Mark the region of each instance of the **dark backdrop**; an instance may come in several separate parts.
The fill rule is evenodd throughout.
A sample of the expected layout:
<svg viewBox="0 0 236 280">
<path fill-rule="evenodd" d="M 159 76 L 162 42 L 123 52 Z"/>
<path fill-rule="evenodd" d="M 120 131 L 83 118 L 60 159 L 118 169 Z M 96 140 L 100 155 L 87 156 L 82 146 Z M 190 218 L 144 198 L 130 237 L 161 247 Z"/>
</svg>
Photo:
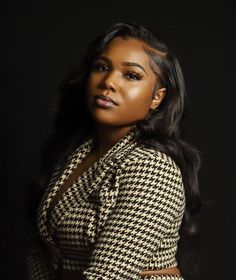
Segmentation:
<svg viewBox="0 0 236 280">
<path fill-rule="evenodd" d="M 117 21 L 135 21 L 161 34 L 168 46 L 181 62 L 186 81 L 191 103 L 191 116 L 189 124 L 189 140 L 200 149 L 203 163 L 200 174 L 200 180 L 203 198 L 211 203 L 204 207 L 200 219 L 202 229 L 204 250 L 202 256 L 203 279 L 233 279 L 235 275 L 234 268 L 236 246 L 234 225 L 235 215 L 235 199 L 234 146 L 235 142 L 233 138 L 235 130 L 233 114 L 235 106 L 233 99 L 235 92 L 235 18 L 234 1 L 209 2 L 193 1 L 107 1 L 87 1 L 83 3 L 79 1 L 8 1 L 7 7 L 1 10 L 3 47 L 2 55 L 4 63 L 2 68 L 1 99 L 2 126 L 1 130 L 2 148 L 1 172 L 3 170 L 1 193 L 2 220 L 1 235 L 1 263 L 5 277 L 0 279 L 26 279 L 25 257 L 29 224 L 26 208 L 26 183 L 39 174 L 39 163 L 41 148 L 51 131 L 55 105 L 58 97 L 57 86 L 73 65 L 83 54 L 89 42 L 103 30 Z"/>
</svg>

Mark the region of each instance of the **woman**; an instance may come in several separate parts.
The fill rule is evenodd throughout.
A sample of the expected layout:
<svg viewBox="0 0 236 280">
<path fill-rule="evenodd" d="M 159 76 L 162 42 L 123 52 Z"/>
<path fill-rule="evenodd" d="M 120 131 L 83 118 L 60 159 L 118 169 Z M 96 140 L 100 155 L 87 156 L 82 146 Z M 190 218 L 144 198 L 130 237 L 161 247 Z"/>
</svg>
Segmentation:
<svg viewBox="0 0 236 280">
<path fill-rule="evenodd" d="M 38 234 L 28 260 L 30 279 L 162 279 L 183 279 L 176 260 L 177 247 L 181 230 L 188 227 L 191 215 L 199 209 L 200 203 L 197 178 L 200 162 L 198 152 L 182 139 L 182 129 L 185 112 L 186 95 L 183 76 L 177 59 L 168 51 L 167 47 L 142 26 L 132 23 L 117 23 L 91 43 L 79 69 L 71 74 L 61 87 L 62 92 L 61 105 L 56 124 L 56 129 L 47 151 L 53 160 L 50 165 L 53 171 L 38 210 Z"/>
</svg>

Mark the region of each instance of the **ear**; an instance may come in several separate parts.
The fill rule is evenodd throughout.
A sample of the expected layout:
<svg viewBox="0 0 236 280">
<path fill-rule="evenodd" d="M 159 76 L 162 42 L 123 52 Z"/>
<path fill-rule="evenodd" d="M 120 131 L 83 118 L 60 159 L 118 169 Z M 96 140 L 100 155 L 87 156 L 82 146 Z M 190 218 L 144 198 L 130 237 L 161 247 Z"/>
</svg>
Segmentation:
<svg viewBox="0 0 236 280">
<path fill-rule="evenodd" d="M 150 107 L 150 109 L 154 110 L 160 105 L 166 94 L 166 88 L 164 87 L 159 89 L 158 89 L 155 94 L 154 98 L 152 100 Z"/>
</svg>

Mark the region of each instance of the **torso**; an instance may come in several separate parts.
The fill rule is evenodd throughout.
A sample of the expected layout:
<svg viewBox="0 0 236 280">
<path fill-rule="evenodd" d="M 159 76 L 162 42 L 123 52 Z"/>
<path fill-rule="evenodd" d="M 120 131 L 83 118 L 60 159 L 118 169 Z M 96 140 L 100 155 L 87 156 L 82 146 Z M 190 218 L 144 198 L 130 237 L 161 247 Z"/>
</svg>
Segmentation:
<svg viewBox="0 0 236 280">
<path fill-rule="evenodd" d="M 54 198 L 51 204 L 50 208 L 52 208 L 61 196 L 73 182 L 87 170 L 98 160 L 98 156 L 91 152 L 76 168 L 70 175 L 61 188 L 57 193 Z M 140 276 L 146 277 L 144 276 L 159 275 L 180 275 L 180 270 L 176 267 L 172 268 L 169 268 L 161 270 L 146 271 L 142 271 L 140 272 Z M 82 276 L 81 272 L 68 272 L 61 270 L 62 275 L 62 279 L 66 279 L 71 280 L 78 279 L 79 276 L 82 280 Z"/>
<path fill-rule="evenodd" d="M 48 215 L 50 215 L 51 211 L 60 198 L 63 193 L 71 186 L 73 182 L 87 170 L 98 160 L 98 156 L 94 153 L 90 152 L 75 169 L 70 175 L 59 190 L 58 190 L 56 194 L 52 200 L 50 204 L 50 206 L 48 210 Z"/>
<path fill-rule="evenodd" d="M 56 204 L 60 199 L 62 199 L 62 203 L 63 201 L 63 197 L 61 198 L 61 197 L 68 189 L 70 186 L 74 185 L 73 183 L 85 172 L 91 167 L 93 166 L 95 162 L 99 160 L 99 157 L 92 151 L 90 151 L 82 160 L 81 162 L 77 160 L 77 163 L 73 165 L 73 169 L 69 176 L 66 178 L 62 185 L 57 189 L 55 194 L 50 202 L 49 208 L 46 210 L 50 210 L 47 213 L 50 217 L 51 211 L 54 207 L 56 205 L 56 206 L 56 210 L 60 209 Z M 72 273 L 73 272 L 64 271 L 62 280 L 63 279 L 76 279 L 80 278 L 80 274 L 81 267 L 79 267 L 78 272 Z M 161 272 L 153 271 L 142 271 L 141 273 L 140 271 L 140 276 L 144 276 L 153 275 L 160 273 Z M 64 233 L 65 231 L 63 227 L 64 223 L 68 220 L 63 221 L 63 222 L 60 227 L 56 228 L 57 232 Z M 98 173 L 101 171 L 100 170 L 101 169 L 96 170 L 96 178 L 102 174 Z M 86 180 L 88 176 L 83 177 L 85 178 L 81 177 L 86 181 L 82 183 L 87 184 Z M 165 271 L 164 270 L 165 274 L 170 274 L 170 271 Z M 75 208 L 75 209 L 79 209 L 79 205 L 78 204 Z M 80 212 L 76 210 L 79 213 L 78 218 L 80 218 Z M 71 236 L 71 240 L 73 240 L 73 233 Z M 55 232 L 56 232 L 54 228 L 53 231 L 54 229 L 53 236 Z M 89 182 L 88 186 L 92 185 Z M 63 207 L 63 212 L 66 207 Z M 65 204 L 63 204 L 63 206 L 68 206 Z M 52 214 L 58 214 L 56 212 Z M 57 224 L 57 221 L 54 223 Z M 55 234 L 56 238 L 58 237 Z M 175 274 L 177 274 L 176 272 L 175 270 Z M 61 212 L 59 214 L 61 215 Z M 54 216 L 57 217 L 56 215 Z"/>
</svg>

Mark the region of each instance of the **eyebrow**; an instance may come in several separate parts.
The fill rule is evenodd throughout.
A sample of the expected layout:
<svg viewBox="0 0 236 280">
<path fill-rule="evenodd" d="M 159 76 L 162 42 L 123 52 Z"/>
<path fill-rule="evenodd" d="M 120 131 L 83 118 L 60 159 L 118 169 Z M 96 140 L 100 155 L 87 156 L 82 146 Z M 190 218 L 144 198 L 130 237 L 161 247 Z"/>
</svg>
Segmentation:
<svg viewBox="0 0 236 280">
<path fill-rule="evenodd" d="M 125 66 L 133 66 L 141 68 L 144 72 L 148 75 L 146 71 L 143 66 L 137 63 L 133 62 L 122 62 L 122 65 Z M 102 59 L 109 63 L 111 65 L 112 63 L 110 59 L 108 57 L 104 56 L 101 56 L 96 59 Z"/>
</svg>

